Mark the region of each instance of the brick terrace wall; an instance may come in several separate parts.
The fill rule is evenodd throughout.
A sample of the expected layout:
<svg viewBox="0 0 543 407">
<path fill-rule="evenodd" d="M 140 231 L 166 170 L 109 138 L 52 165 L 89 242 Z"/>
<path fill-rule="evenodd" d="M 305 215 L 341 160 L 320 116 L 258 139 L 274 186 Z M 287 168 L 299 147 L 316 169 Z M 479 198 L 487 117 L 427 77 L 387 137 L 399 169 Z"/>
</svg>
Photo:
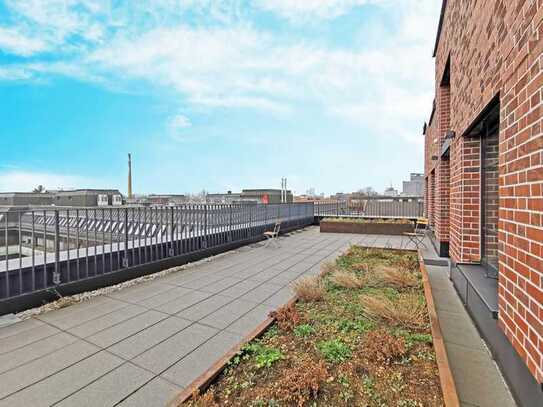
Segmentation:
<svg viewBox="0 0 543 407">
<path fill-rule="evenodd" d="M 498 95 L 500 99 L 499 170 L 500 193 L 499 207 L 499 324 L 536 379 L 543 383 L 543 137 L 542 133 L 543 39 L 543 0 L 448 0 L 436 57 L 436 95 L 439 96 L 439 85 L 449 57 L 451 58 L 451 110 L 450 127 L 458 134 L 450 149 L 450 256 L 458 262 L 479 262 L 481 257 L 480 244 L 480 139 L 461 137 L 492 99 Z M 426 168 L 428 177 L 433 168 L 440 163 L 433 163 Z M 427 132 L 427 143 L 431 147 L 432 135 Z M 428 210 L 430 219 L 433 211 L 431 200 Z M 428 196 L 433 195 L 430 177 Z"/>
</svg>

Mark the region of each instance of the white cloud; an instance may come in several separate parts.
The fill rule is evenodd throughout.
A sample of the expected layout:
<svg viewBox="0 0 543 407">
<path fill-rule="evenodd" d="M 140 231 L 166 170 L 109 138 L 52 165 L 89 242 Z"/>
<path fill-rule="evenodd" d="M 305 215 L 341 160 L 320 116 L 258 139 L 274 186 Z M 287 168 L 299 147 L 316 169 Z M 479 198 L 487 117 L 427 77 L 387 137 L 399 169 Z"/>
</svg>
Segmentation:
<svg viewBox="0 0 543 407">
<path fill-rule="evenodd" d="M 282 17 L 292 21 L 301 21 L 305 22 L 317 19 L 321 20 L 332 19 L 345 14 L 355 7 L 382 2 L 379 0 L 257 0 L 257 3 L 262 9 L 276 13 Z"/>
<path fill-rule="evenodd" d="M 10 28 L 0 27 L 0 50 L 5 52 L 23 56 L 27 56 L 44 51 L 49 47 L 46 42 L 38 38 L 33 38 L 25 35 L 15 28 Z"/>
<path fill-rule="evenodd" d="M 32 77 L 32 73 L 27 69 L 21 67 L 15 66 L 3 66 L 5 67 L 0 66 L 0 81 L 16 81 L 27 80 Z"/>
<path fill-rule="evenodd" d="M 31 191 L 39 185 L 43 185 L 47 189 L 60 189 L 83 188 L 104 188 L 104 181 L 85 177 L 71 175 L 50 173 L 44 173 L 20 170 L 9 170 L 0 172 L 0 192 L 26 192 Z"/>
<path fill-rule="evenodd" d="M 189 118 L 181 114 L 178 114 L 172 118 L 170 123 L 171 127 L 175 130 L 184 129 L 192 126 L 192 124 Z"/>
</svg>

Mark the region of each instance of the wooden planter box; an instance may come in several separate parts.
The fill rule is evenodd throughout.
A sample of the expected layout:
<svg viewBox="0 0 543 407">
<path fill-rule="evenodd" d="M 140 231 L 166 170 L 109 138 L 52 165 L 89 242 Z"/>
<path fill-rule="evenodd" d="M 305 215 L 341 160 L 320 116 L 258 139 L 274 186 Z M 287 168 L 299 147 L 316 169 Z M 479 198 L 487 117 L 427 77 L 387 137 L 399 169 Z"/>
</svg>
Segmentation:
<svg viewBox="0 0 543 407">
<path fill-rule="evenodd" d="M 327 233 L 349 233 L 362 234 L 385 235 L 401 235 L 404 233 L 414 231 L 414 225 L 412 224 L 377 222 L 360 223 L 358 222 L 347 222 L 321 221 L 320 226 L 320 232 Z"/>
<path fill-rule="evenodd" d="M 431 326 L 431 330 L 441 386 L 444 402 L 446 407 L 460 407 L 459 400 L 439 322 L 427 271 L 420 251 L 418 252 L 419 262 L 419 266 L 421 271 L 425 297 Z M 178 395 L 168 403 L 168 407 L 181 407 L 184 402 L 188 400 L 196 393 L 203 391 L 209 387 L 225 368 L 229 362 L 241 349 L 244 345 L 261 336 L 275 321 L 273 317 L 269 317 L 260 324 L 250 333 L 222 357 L 215 362 L 209 369 L 197 378 L 186 388 Z M 293 297 L 289 302 L 289 304 L 297 301 L 297 297 Z M 385 249 L 389 250 L 406 251 L 398 249 Z"/>
</svg>

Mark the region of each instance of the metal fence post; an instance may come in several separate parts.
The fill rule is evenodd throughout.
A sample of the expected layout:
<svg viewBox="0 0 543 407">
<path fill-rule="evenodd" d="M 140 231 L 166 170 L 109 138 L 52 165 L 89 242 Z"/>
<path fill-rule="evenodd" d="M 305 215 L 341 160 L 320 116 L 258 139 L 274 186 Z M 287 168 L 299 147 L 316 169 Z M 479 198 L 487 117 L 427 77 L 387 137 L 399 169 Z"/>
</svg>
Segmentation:
<svg viewBox="0 0 543 407">
<path fill-rule="evenodd" d="M 233 238 L 233 226 L 232 224 L 233 208 L 231 203 L 229 206 L 229 241 L 232 242 Z"/>
<path fill-rule="evenodd" d="M 207 204 L 204 204 L 204 248 L 207 248 L 208 246 L 208 224 L 207 219 L 208 213 Z"/>
<path fill-rule="evenodd" d="M 54 213 L 55 229 L 54 246 L 55 266 L 53 276 L 53 283 L 56 285 L 60 284 L 61 280 L 60 276 L 59 259 L 60 252 L 59 229 L 59 211 L 55 209 Z"/>
<path fill-rule="evenodd" d="M 125 215 L 124 218 L 125 231 L 124 235 L 124 250 L 123 267 L 127 268 L 128 266 L 129 268 L 128 253 L 128 242 L 129 238 L 128 223 L 128 209 L 124 208 Z"/>
<path fill-rule="evenodd" d="M 174 242 L 175 238 L 174 225 L 174 210 L 175 210 L 172 206 L 171 211 L 171 222 L 170 239 L 170 243 L 169 256 L 172 257 L 175 255 L 174 248 L 175 247 Z"/>
</svg>

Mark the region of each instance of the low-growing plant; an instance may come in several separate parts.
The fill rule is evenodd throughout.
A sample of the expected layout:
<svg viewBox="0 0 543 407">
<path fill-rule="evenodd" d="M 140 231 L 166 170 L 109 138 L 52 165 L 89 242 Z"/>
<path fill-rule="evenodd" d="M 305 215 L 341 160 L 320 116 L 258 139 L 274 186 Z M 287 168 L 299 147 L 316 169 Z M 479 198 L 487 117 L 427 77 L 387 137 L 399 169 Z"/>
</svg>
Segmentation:
<svg viewBox="0 0 543 407">
<path fill-rule="evenodd" d="M 300 316 L 298 312 L 294 303 L 289 303 L 289 304 L 282 306 L 269 314 L 271 317 L 276 319 L 277 326 L 284 331 L 291 331 L 294 327 L 298 325 L 300 320 Z"/>
<path fill-rule="evenodd" d="M 364 287 L 364 281 L 355 274 L 351 272 L 341 271 L 335 271 L 330 278 L 331 282 L 335 285 L 343 288 L 354 289 L 358 289 Z"/>
<path fill-rule="evenodd" d="M 409 348 L 413 347 L 416 343 L 429 344 L 433 344 L 433 338 L 431 334 L 413 332 L 405 331 L 400 331 L 399 336 L 401 336 L 405 339 L 406 343 Z"/>
<path fill-rule="evenodd" d="M 400 401 L 399 399 L 397 406 L 400 407 L 423 407 L 423 404 L 417 401 L 410 399 L 401 399 Z"/>
<path fill-rule="evenodd" d="M 315 331 L 315 330 L 312 325 L 306 324 L 302 324 L 294 328 L 294 334 L 298 337 L 306 338 L 307 337 L 311 336 Z"/>
<path fill-rule="evenodd" d="M 404 338 L 392 335 L 386 329 L 380 329 L 370 332 L 366 335 L 363 346 L 363 351 L 366 358 L 379 363 L 389 364 L 393 361 L 402 358 L 407 352 L 407 346 Z"/>
<path fill-rule="evenodd" d="M 317 363 L 311 360 L 307 360 L 299 363 L 293 367 L 287 369 L 282 373 L 281 378 L 275 387 L 277 389 L 274 395 L 274 399 L 288 405 L 304 406 L 311 400 L 316 398 L 320 389 L 328 376 L 328 372 L 325 363 L 321 361 Z"/>
<path fill-rule="evenodd" d="M 323 341 L 318 343 L 317 346 L 318 349 L 327 361 L 333 363 L 340 363 L 345 361 L 351 358 L 352 352 L 348 345 L 338 339 L 332 339 L 334 340 Z"/>
<path fill-rule="evenodd" d="M 275 337 L 279 334 L 279 329 L 276 323 L 267 329 L 263 336 L 264 339 L 269 339 Z"/>
<path fill-rule="evenodd" d="M 273 348 L 267 347 L 258 342 L 254 342 L 246 345 L 243 349 L 249 354 L 254 356 L 257 368 L 267 368 L 271 367 L 274 363 L 282 359 L 283 355 L 280 350 Z"/>
<path fill-rule="evenodd" d="M 368 332 L 373 329 L 375 325 L 372 321 L 363 320 L 359 319 L 353 320 L 347 319 L 343 319 L 337 322 L 337 326 L 338 330 L 344 333 L 354 331 L 360 333 Z"/>
<path fill-rule="evenodd" d="M 304 277 L 292 283 L 292 287 L 294 292 L 298 298 L 302 301 L 306 302 L 319 301 L 323 299 L 326 293 L 326 291 L 321 279 L 318 277 L 308 276 L 310 277 Z"/>
<path fill-rule="evenodd" d="M 401 294 L 392 299 L 382 294 L 374 294 L 372 295 L 364 294 L 360 297 L 360 301 L 363 307 L 363 312 L 368 318 L 376 320 L 382 320 L 393 326 L 397 326 L 411 329 L 420 330 L 428 326 L 426 305 L 417 294 L 407 293 Z"/>
<path fill-rule="evenodd" d="M 192 401 L 191 406 L 196 407 L 219 407 L 220 405 L 216 402 L 215 397 L 214 391 L 210 389 L 202 394 L 197 390 L 192 394 Z"/>
</svg>

